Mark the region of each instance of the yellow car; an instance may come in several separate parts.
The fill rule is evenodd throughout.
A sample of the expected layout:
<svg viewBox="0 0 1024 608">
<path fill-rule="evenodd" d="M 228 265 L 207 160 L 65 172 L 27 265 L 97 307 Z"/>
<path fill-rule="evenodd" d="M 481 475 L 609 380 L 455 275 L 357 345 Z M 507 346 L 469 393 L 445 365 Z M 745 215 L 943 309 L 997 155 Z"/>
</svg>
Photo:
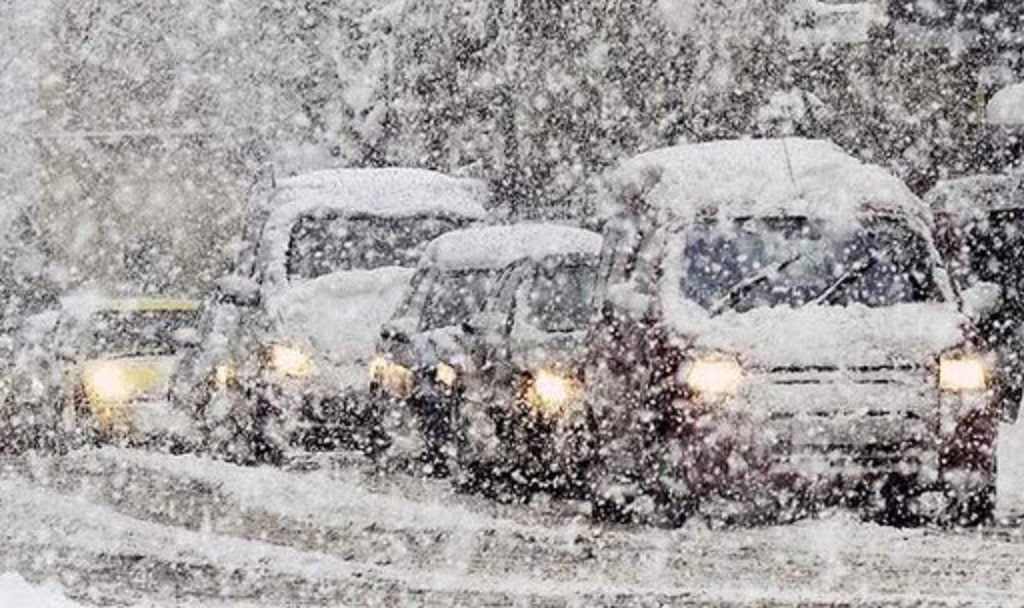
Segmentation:
<svg viewBox="0 0 1024 608">
<path fill-rule="evenodd" d="M 185 346 L 197 340 L 201 306 L 193 300 L 162 298 L 114 299 L 94 298 L 73 298 L 66 301 L 54 335 L 56 350 L 64 376 L 59 392 L 67 431 L 81 435 L 96 433 L 101 437 L 121 437 L 134 439 L 164 437 L 186 440 L 195 433 L 191 416 L 172 407 L 169 399 L 170 383 Z"/>
</svg>

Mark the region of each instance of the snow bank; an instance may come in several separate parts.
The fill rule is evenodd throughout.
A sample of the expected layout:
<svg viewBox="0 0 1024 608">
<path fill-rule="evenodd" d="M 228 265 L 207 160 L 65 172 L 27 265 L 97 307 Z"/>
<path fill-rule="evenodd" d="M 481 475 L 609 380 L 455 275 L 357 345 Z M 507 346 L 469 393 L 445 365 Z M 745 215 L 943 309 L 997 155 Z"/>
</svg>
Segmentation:
<svg viewBox="0 0 1024 608">
<path fill-rule="evenodd" d="M 1000 511 L 1007 513 L 1024 513 L 1024 420 L 1019 420 L 1014 424 L 1003 425 L 1001 429 L 998 447 L 998 498 Z"/>
<path fill-rule="evenodd" d="M 454 231 L 435 239 L 428 248 L 425 258 L 435 265 L 451 269 L 482 268 L 501 268 L 518 260 L 529 259 L 540 260 L 548 256 L 560 254 L 579 254 L 598 255 L 602 245 L 602 238 L 599 234 L 583 229 L 563 225 L 522 223 L 514 225 L 476 228 Z"/>
<path fill-rule="evenodd" d="M 51 585 L 34 585 L 29 583 L 16 573 L 2 573 L 0 577 L 0 607 L 7 608 L 74 608 L 78 605 L 65 597 L 58 587 Z"/>
<path fill-rule="evenodd" d="M 987 110 L 987 119 L 990 124 L 1010 127 L 1024 125 L 1024 83 L 1018 83 L 1006 87 L 997 92 L 988 103 Z"/>
<path fill-rule="evenodd" d="M 706 211 L 735 216 L 786 214 L 820 217 L 855 217 L 867 207 L 915 216 L 931 222 L 926 207 L 902 182 L 881 167 L 863 164 L 828 141 L 789 138 L 777 139 L 719 141 L 658 149 L 627 160 L 608 175 L 600 203 L 602 212 L 614 214 L 623 199 L 640 194 L 646 204 L 679 217 L 689 218 Z"/>
</svg>

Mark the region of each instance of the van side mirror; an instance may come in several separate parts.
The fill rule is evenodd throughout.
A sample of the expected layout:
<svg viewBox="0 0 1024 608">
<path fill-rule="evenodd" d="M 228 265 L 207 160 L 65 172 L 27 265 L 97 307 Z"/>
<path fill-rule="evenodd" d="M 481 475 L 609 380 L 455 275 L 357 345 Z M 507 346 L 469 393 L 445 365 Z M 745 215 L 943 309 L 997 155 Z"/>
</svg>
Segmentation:
<svg viewBox="0 0 1024 608">
<path fill-rule="evenodd" d="M 980 282 L 973 285 L 962 293 L 963 311 L 965 315 L 973 321 L 978 322 L 998 310 L 1002 303 L 1002 291 L 999 285 L 989 282 Z"/>
<path fill-rule="evenodd" d="M 251 278 L 238 275 L 226 275 L 215 282 L 216 297 L 218 302 L 245 308 L 252 308 L 261 304 L 259 284 Z"/>
<path fill-rule="evenodd" d="M 416 331 L 418 324 L 417 319 L 410 317 L 400 317 L 387 322 L 381 329 L 380 338 L 384 341 L 390 341 L 400 343 L 408 343 L 412 334 Z"/>
<path fill-rule="evenodd" d="M 466 321 L 462 323 L 461 328 L 465 334 L 474 335 L 491 335 L 504 333 L 508 328 L 508 316 L 502 313 L 486 312 L 475 314 Z"/>
<path fill-rule="evenodd" d="M 631 318 L 635 320 L 643 319 L 649 313 L 655 302 L 654 297 L 640 293 L 631 283 L 619 283 L 609 287 L 606 298 L 614 307 L 617 311 L 626 313 Z"/>
</svg>

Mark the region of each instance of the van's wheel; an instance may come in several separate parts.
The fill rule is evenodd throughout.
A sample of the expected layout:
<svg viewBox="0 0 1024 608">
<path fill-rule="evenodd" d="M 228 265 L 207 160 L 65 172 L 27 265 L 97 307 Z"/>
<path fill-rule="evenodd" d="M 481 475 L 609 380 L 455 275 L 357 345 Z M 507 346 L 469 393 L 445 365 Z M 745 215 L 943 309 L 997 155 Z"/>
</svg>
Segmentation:
<svg viewBox="0 0 1024 608">
<path fill-rule="evenodd" d="M 899 528 L 916 527 L 922 523 L 918 510 L 918 498 L 920 494 L 916 476 L 892 474 L 885 481 L 880 488 L 881 510 L 876 516 L 880 524 Z"/>
<path fill-rule="evenodd" d="M 940 523 L 952 527 L 977 527 L 993 522 L 996 501 L 997 457 L 996 451 L 998 427 L 995 419 L 984 414 L 979 414 L 963 422 L 958 430 L 958 438 L 944 455 L 948 469 L 945 473 L 945 511 Z"/>
</svg>

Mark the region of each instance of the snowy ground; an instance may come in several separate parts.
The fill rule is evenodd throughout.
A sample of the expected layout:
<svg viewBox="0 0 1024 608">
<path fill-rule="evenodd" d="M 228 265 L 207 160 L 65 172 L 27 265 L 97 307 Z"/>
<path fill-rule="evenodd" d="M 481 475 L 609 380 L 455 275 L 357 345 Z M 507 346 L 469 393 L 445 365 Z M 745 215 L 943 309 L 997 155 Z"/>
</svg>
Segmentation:
<svg viewBox="0 0 1024 608">
<path fill-rule="evenodd" d="M 0 482 L 0 573 L 0 605 L 68 606 L 59 589 L 78 604 L 221 606 L 451 604 L 644 605 L 671 603 L 766 605 L 817 604 L 949 604 L 1022 605 L 1024 594 L 1024 424 L 1006 429 L 1001 457 L 1001 523 L 981 531 L 897 530 L 862 522 L 853 514 L 836 512 L 796 524 L 754 529 L 711 530 L 698 523 L 676 531 L 594 526 L 571 505 L 555 502 L 513 507 L 454 493 L 446 483 L 397 475 L 379 476 L 357 462 L 318 458 L 292 470 L 248 469 L 188 456 L 175 457 L 114 448 L 4 463 Z"/>
</svg>

